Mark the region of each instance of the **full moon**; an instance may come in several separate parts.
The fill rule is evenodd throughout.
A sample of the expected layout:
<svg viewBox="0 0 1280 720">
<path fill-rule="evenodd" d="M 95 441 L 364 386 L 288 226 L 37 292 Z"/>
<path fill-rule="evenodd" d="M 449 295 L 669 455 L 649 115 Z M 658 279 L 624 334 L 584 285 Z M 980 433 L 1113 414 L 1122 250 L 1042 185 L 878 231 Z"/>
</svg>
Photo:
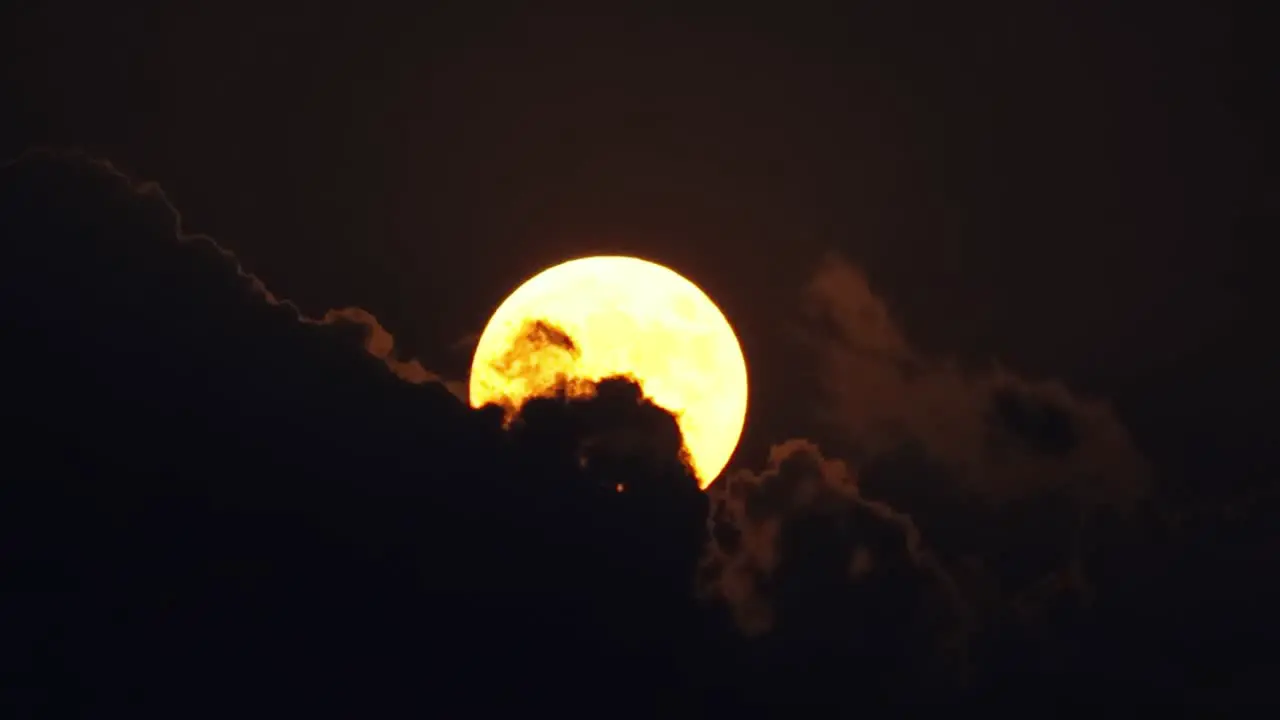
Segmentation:
<svg viewBox="0 0 1280 720">
<path fill-rule="evenodd" d="M 609 376 L 626 375 L 637 381 L 648 398 L 675 416 L 701 488 L 707 487 L 725 468 L 738 443 L 745 423 L 748 395 L 746 363 L 735 332 L 715 303 L 696 285 L 670 269 L 648 261 L 626 256 L 597 256 L 572 260 L 545 270 L 523 283 L 497 308 L 481 336 L 474 355 L 469 382 L 469 403 L 476 408 L 495 401 L 517 409 L 525 400 L 553 389 L 558 376 L 594 382 Z M 541 322 L 544 333 L 564 332 L 569 342 L 534 341 L 522 349 L 517 345 L 530 342 L 529 330 Z"/>
</svg>

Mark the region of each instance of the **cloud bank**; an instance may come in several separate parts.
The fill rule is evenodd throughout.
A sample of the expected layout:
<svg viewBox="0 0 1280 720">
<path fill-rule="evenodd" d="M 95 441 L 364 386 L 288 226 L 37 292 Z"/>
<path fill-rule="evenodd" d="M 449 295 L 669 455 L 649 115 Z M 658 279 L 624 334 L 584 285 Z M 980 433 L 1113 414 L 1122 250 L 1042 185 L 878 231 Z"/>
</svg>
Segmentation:
<svg viewBox="0 0 1280 720">
<path fill-rule="evenodd" d="M 1110 408 L 1053 382 L 1029 381 L 1001 368 L 974 374 L 914 351 L 856 267 L 835 257 L 823 262 L 802 300 L 811 356 L 823 381 L 828 436 L 777 443 L 762 468 L 731 470 L 703 494 L 689 471 L 676 422 L 624 377 L 601 381 L 588 393 L 551 392 L 511 414 L 496 406 L 476 410 L 418 361 L 398 355 L 393 335 L 359 307 L 306 318 L 208 237 L 183 234 L 178 215 L 155 185 L 134 183 L 101 161 L 66 153 L 35 153 L 0 171 L 3 300 L 8 317 L 7 483 L 2 522 L 7 547 L 21 548 L 11 577 L 26 590 L 11 643 L 25 658 L 62 657 L 68 670 L 30 669 L 53 697 L 77 682 L 106 698 L 141 681 L 175 696 L 206 696 L 218 684 L 230 699 L 262 692 L 331 708 L 340 694 L 367 712 L 371 697 L 403 708 L 427 679 L 437 705 L 476 677 L 508 677 L 506 700 L 564 698 L 565 675 L 627 699 L 679 695 L 679 709 L 810 704 L 854 710 L 879 702 L 1017 688 L 1135 691 L 1194 674 L 1194 652 L 1163 659 L 1148 641 L 1182 612 L 1228 618 L 1217 592 L 1198 594 L 1175 571 L 1187 549 L 1227 536 L 1243 544 L 1257 521 L 1214 517 L 1160 524 L 1144 519 L 1151 473 Z M 1232 558 L 1265 557 L 1256 544 L 1204 556 L 1203 577 Z M 1215 575 L 1215 590 L 1243 596 L 1242 582 Z M 191 672 L 192 662 L 226 668 L 213 676 Z M 1152 544 L 1161 531 L 1177 542 Z"/>
</svg>

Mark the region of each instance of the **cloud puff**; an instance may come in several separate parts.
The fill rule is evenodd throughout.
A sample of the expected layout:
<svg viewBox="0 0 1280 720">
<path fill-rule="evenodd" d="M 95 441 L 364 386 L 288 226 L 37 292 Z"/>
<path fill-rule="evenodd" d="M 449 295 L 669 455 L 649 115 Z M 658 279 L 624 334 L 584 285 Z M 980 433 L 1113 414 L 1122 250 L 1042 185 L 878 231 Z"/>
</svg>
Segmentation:
<svg viewBox="0 0 1280 720">
<path fill-rule="evenodd" d="M 357 307 L 328 310 L 318 323 L 322 325 L 348 323 L 363 327 L 365 336 L 364 348 L 370 354 L 384 361 L 389 369 L 398 377 L 407 382 L 418 384 L 429 382 L 445 382 L 442 377 L 428 370 L 416 359 L 401 360 L 394 354 L 395 344 L 394 337 L 369 311 Z M 300 320 L 314 322 L 304 318 L 300 315 Z"/>
<path fill-rule="evenodd" d="M 843 635 L 850 664 L 880 653 L 883 683 L 894 684 L 908 677 L 945 684 L 969 677 L 973 639 L 1016 635 L 1063 606 L 1084 607 L 1096 594 L 1084 560 L 1090 516 L 1130 511 L 1150 490 L 1149 468 L 1106 403 L 1079 398 L 1058 382 L 1032 382 L 999 367 L 978 374 L 925 356 L 910 345 L 859 269 L 834 256 L 824 261 L 803 293 L 806 335 L 822 384 L 817 410 L 828 430 L 822 436 L 844 459 L 825 456 L 811 440 L 793 440 L 773 447 L 764 470 L 732 472 L 711 488 L 710 542 L 702 562 L 699 587 L 704 598 L 726 605 L 740 630 L 762 642 L 788 644 L 788 654 L 822 646 L 823 634 Z"/>
<path fill-rule="evenodd" d="M 828 404 L 823 413 L 861 463 L 918 444 L 934 462 L 947 466 L 952 480 L 965 491 L 995 504 L 1054 491 L 1088 506 L 1131 506 L 1149 492 L 1149 465 L 1133 445 L 1130 435 L 1105 402 L 1077 397 L 1058 381 L 1029 381 L 997 366 L 986 372 L 965 372 L 951 362 L 925 357 L 910 345 L 892 319 L 885 303 L 873 293 L 863 272 L 835 255 L 823 262 L 806 290 L 805 310 L 820 329 L 812 334 Z"/>
<path fill-rule="evenodd" d="M 966 614 L 961 597 L 950 577 L 932 556 L 911 519 L 883 503 L 868 500 L 860 495 L 857 478 L 843 461 L 826 458 L 812 442 L 793 440 L 772 447 L 766 467 L 759 473 L 741 470 L 729 474 L 711 488 L 710 543 L 702 561 L 700 589 L 705 597 L 726 602 L 738 626 L 750 636 L 764 636 L 792 647 L 810 647 L 815 653 L 838 646 L 852 665 L 877 665 L 887 681 L 919 680 L 932 674 L 957 680 L 964 666 Z"/>
</svg>

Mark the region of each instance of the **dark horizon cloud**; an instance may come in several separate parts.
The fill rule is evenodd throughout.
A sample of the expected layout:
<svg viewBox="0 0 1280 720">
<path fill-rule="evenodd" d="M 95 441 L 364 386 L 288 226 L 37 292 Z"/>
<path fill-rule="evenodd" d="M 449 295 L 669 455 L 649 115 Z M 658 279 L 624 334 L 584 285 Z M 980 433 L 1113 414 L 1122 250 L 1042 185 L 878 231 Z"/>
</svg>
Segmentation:
<svg viewBox="0 0 1280 720">
<path fill-rule="evenodd" d="M 72 153 L 32 153 L 0 169 L 0 230 L 8 259 L 0 274 L 11 355 L 4 459 L 9 469 L 1 525 L 6 546 L 20 549 L 7 576 L 5 661 L 15 660 L 29 691 L 75 701 L 76 686 L 109 708 L 132 687 L 154 688 L 154 698 L 201 697 L 220 683 L 219 702 L 245 702 L 256 690 L 327 708 L 325 687 L 353 702 L 400 705 L 427 677 L 433 699 L 464 693 L 468 677 L 508 675 L 504 698 L 555 696 L 549 672 L 580 673 L 605 687 L 630 679 L 686 683 L 682 668 L 629 657 L 694 656 L 682 620 L 705 514 L 697 484 L 681 464 L 679 434 L 670 416 L 623 388 L 601 382 L 594 397 L 531 401 L 508 431 L 495 407 L 475 411 L 417 363 L 397 357 L 391 335 L 369 313 L 353 308 L 306 319 L 206 236 L 183 235 L 175 211 L 153 185 L 137 185 L 106 163 Z M 537 651 L 551 646 L 570 657 L 539 669 Z M 621 625 L 608 617 L 648 607 L 654 616 Z M 667 632 L 646 630 L 660 620 Z"/>
<path fill-rule="evenodd" d="M 624 377 L 600 382 L 589 396 L 553 395 L 528 402 L 509 424 L 500 408 L 470 409 L 462 388 L 398 353 L 394 337 L 369 311 L 348 307 L 308 319 L 209 237 L 185 234 L 178 214 L 155 184 L 133 182 L 104 161 L 72 153 L 33 152 L 0 169 L 4 296 L 11 353 L 8 461 L 15 470 L 8 524 L 28 591 L 80 589 L 74 612 L 50 607 L 28 635 L 65 623 L 84 632 L 61 643 L 76 667 L 89 667 L 138 638 L 129 653 L 154 658 L 137 671 L 175 680 L 160 658 L 200 650 L 233 665 L 255 646 L 253 669 L 300 662 L 306 684 L 403 685 L 443 657 L 457 665 L 432 691 L 475 673 L 501 674 L 523 693 L 549 693 L 547 647 L 580 655 L 566 666 L 610 687 L 678 688 L 707 702 L 786 702 L 796 694 L 847 708 L 922 692 L 957 698 L 974 688 L 1062 688 L 1083 668 L 1094 674 L 1093 692 L 1142 691 L 1177 673 L 1155 668 L 1155 651 L 1135 640 L 1108 658 L 1108 632 L 1151 613 L 1150 602 L 1191 581 L 1176 576 L 1177 551 L 1149 545 L 1154 532 L 1170 533 L 1177 549 L 1236 527 L 1243 544 L 1260 519 L 1204 517 L 1194 532 L 1149 519 L 1155 480 L 1115 414 L 1105 404 L 1076 396 L 1060 383 L 1029 381 L 1000 368 L 974 374 L 920 355 L 905 339 L 858 269 L 834 257 L 819 268 L 806 298 L 814 359 L 826 384 L 828 436 L 776 443 L 762 469 L 732 468 L 702 494 L 688 467 L 675 419 Z M 118 629 L 100 619 L 118 601 L 135 610 Z M 1255 557 L 1258 545 L 1224 546 L 1214 558 Z M 1134 662 L 1152 667 L 1146 680 L 1121 677 Z M 1249 580 L 1222 576 L 1217 587 L 1243 592 Z M 1189 591 L 1177 607 L 1194 613 L 1201 596 Z M 240 630 L 215 630 L 206 615 Z"/>
</svg>

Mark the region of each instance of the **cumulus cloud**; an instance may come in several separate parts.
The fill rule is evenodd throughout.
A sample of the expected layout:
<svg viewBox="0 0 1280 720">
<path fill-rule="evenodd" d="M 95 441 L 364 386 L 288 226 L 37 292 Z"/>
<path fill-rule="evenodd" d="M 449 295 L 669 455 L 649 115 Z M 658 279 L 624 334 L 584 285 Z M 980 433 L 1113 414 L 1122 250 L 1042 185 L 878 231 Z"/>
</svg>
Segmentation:
<svg viewBox="0 0 1280 720">
<path fill-rule="evenodd" d="M 762 470 L 733 470 L 703 494 L 692 475 L 676 421 L 625 378 L 609 378 L 582 392 L 561 383 L 558 370 L 573 360 L 573 339 L 537 322 L 500 362 L 516 377 L 535 376 L 541 395 L 511 414 L 496 406 L 472 411 L 457 383 L 445 392 L 438 376 L 399 353 L 391 333 L 364 309 L 346 307 L 312 319 L 273 293 L 212 238 L 182 234 L 179 216 L 155 185 L 137 186 L 102 162 L 46 155 L 0 172 L 0 231 L 9 254 L 1 272 L 15 382 L 3 410 L 23 433 L 13 456 L 50 471 L 8 485 L 28 493 L 5 530 L 22 525 L 53 547 L 87 531 L 109 579 L 142 566 L 164 586 L 181 570 L 208 565 L 172 561 L 181 552 L 208 553 L 227 568 L 204 592 L 275 593 L 302 608 L 319 604 L 394 637 L 452 659 L 495 646 L 526 658 L 503 676 L 535 675 L 545 646 L 574 638 L 582 652 L 687 659 L 696 686 L 737 658 L 763 656 L 762 673 L 728 679 L 738 688 L 776 681 L 803 695 L 807 676 L 823 674 L 829 689 L 946 685 L 968 676 L 985 623 L 1002 614 L 1039 624 L 1060 599 L 1106 594 L 1091 578 L 1082 515 L 1129 507 L 1147 491 L 1147 468 L 1106 404 L 1081 398 L 1059 383 L 1026 380 L 1002 368 L 972 374 L 914 350 L 856 268 L 835 258 L 821 266 L 805 296 L 833 441 L 790 440 L 773 447 Z M 731 638 L 709 630 L 689 593 L 694 583 L 702 597 L 731 614 Z M 323 663 L 331 667 L 380 649 L 350 638 Z M 300 662 L 325 650 L 290 640 L 284 655 Z M 607 678 L 626 675 L 592 660 L 583 670 Z M 88 498 L 90 509 L 69 515 L 67 498 Z M 136 603 L 168 596 L 140 584 Z M 249 566 L 272 569 L 247 581 L 237 573 Z M 285 625 L 303 616 L 290 612 L 270 616 Z M 254 643 L 271 629 L 255 625 Z"/>
<path fill-rule="evenodd" d="M 970 640 L 978 633 L 1005 633 L 1004 624 L 1038 622 L 1055 607 L 1087 605 L 1097 592 L 1086 565 L 1088 517 L 1130 511 L 1150 491 L 1149 468 L 1107 403 L 1077 396 L 1059 381 L 1031 381 L 1000 367 L 969 373 L 953 363 L 925 356 L 910 344 L 859 268 L 834 256 L 821 264 L 803 294 L 807 339 L 823 385 L 817 410 L 827 429 L 823 436 L 843 459 L 832 458 L 807 439 L 775 445 L 763 470 L 732 472 L 711 488 L 710 540 L 701 565 L 699 587 L 704 599 L 724 604 L 743 633 L 763 639 L 807 637 L 846 632 L 854 645 L 880 649 L 880 641 L 862 635 L 868 626 L 878 626 L 883 647 L 910 648 L 911 676 L 967 677 Z"/>
<path fill-rule="evenodd" d="M 1053 492 L 1088 506 L 1130 507 L 1150 490 L 1149 465 L 1133 445 L 1128 431 L 1105 402 L 1078 397 L 1059 381 L 1030 381 L 998 366 L 984 372 L 966 372 L 950 361 L 926 357 L 909 344 L 882 299 L 874 294 L 862 270 L 834 255 L 823 262 L 806 290 L 805 310 L 818 329 L 811 335 L 827 399 L 824 416 L 861 464 L 915 445 L 948 471 L 950 480 L 965 492 L 995 504 Z"/>
<path fill-rule="evenodd" d="M 891 664 L 890 655 L 911 664 L 909 675 L 920 678 L 922 662 L 955 679 L 963 666 L 967 627 L 965 606 L 953 581 L 929 551 L 911 518 L 860 494 L 857 477 L 843 461 L 826 458 L 810 440 L 792 440 L 772 447 L 766 467 L 760 472 L 734 471 L 711 488 L 710 540 L 701 565 L 700 590 L 705 598 L 726 602 L 738 626 L 750 636 L 781 636 L 794 643 L 828 642 L 854 650 L 861 660 Z"/>
</svg>

